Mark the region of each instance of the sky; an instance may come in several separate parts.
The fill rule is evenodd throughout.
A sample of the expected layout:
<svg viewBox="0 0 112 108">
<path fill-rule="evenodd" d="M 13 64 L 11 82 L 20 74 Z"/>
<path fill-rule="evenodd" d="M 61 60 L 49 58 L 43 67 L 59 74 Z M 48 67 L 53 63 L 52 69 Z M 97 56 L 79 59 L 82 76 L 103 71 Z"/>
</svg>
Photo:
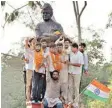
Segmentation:
<svg viewBox="0 0 112 108">
<path fill-rule="evenodd" d="M 94 25 L 95 29 L 104 29 L 105 31 L 102 37 L 106 42 L 105 46 L 103 51 L 105 56 L 107 60 L 110 60 L 110 56 L 112 44 L 111 43 L 112 29 L 109 29 L 105 30 L 105 27 L 108 20 L 108 16 L 111 11 L 112 13 L 112 2 L 111 0 L 107 2 L 106 0 L 100 0 L 94 1 L 96 0 L 92 0 L 87 2 L 88 3 L 86 8 L 83 13 L 81 17 L 81 26 L 85 28 L 86 28 L 92 25 L 93 27 Z M 76 26 L 74 13 L 73 10 L 72 2 L 67 0 L 63 2 L 63 0 L 59 0 L 61 1 L 57 1 L 51 6 L 53 6 L 54 16 L 57 22 L 58 22 L 63 26 L 65 33 L 71 37 L 73 37 L 77 32 Z M 4 32 L 2 29 L 2 34 L 0 38 L 1 41 L 0 44 L 5 47 L 1 49 L 1 52 L 6 53 L 7 53 L 7 51 L 13 47 L 15 47 L 11 44 L 14 42 L 17 42 L 22 37 L 30 36 L 36 34 L 32 31 L 30 31 L 30 29 L 25 27 L 24 25 L 17 21 L 16 23 L 10 25 L 6 25 L 5 30 Z M 16 8 L 19 7 L 25 3 L 21 1 L 10 1 L 7 3 L 9 3 Z M 83 1 L 79 1 L 79 4 L 80 8 L 82 7 L 84 2 Z M 7 6 L 8 7 L 4 8 L 10 12 L 13 10 Z M 83 35 L 83 38 L 87 37 Z M 3 21 L 2 19 L 2 23 L 3 25 Z"/>
</svg>

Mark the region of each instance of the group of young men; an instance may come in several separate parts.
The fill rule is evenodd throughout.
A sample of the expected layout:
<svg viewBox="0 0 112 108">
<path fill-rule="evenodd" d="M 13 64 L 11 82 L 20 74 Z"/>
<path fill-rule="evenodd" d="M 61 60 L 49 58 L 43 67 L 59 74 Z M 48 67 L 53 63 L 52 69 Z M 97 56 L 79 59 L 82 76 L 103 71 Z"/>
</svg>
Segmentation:
<svg viewBox="0 0 112 108">
<path fill-rule="evenodd" d="M 82 42 L 79 46 L 77 43 L 71 43 L 69 39 L 65 38 L 63 43 L 58 42 L 57 44 L 53 42 L 47 43 L 48 42 L 44 39 L 43 39 L 39 42 L 35 41 L 37 40 L 33 38 L 29 39 L 26 39 L 25 44 L 25 52 L 24 57 L 26 72 L 26 101 L 27 103 L 32 102 L 32 103 L 39 102 L 43 101 L 44 108 L 52 108 L 54 107 L 59 108 L 63 108 L 63 104 L 70 105 L 71 105 L 75 108 L 79 108 L 79 93 L 80 83 L 82 72 L 83 70 L 86 74 L 88 71 L 88 59 L 87 54 L 84 53 L 84 48 L 85 50 L 86 44 Z"/>
</svg>

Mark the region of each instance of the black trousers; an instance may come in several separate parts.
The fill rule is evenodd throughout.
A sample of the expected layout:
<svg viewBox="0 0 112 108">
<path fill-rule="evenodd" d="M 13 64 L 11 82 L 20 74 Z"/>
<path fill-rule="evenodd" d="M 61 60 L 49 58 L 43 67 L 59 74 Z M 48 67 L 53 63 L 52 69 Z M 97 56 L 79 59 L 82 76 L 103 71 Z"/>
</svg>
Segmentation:
<svg viewBox="0 0 112 108">
<path fill-rule="evenodd" d="M 23 76 L 25 87 L 25 98 L 26 96 L 26 71 L 24 67 L 23 70 Z"/>
<path fill-rule="evenodd" d="M 40 73 L 35 71 L 33 71 L 32 80 L 32 100 L 38 101 L 42 101 L 43 97 L 44 98 L 46 87 L 46 78 L 45 74 Z"/>
</svg>

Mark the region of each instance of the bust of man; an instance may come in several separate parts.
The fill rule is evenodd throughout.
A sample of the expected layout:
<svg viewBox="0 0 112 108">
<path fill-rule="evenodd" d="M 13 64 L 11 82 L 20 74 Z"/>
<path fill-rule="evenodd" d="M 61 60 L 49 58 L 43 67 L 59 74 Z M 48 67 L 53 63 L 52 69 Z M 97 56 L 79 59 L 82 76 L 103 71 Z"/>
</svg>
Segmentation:
<svg viewBox="0 0 112 108">
<path fill-rule="evenodd" d="M 49 37 L 52 38 L 53 41 L 55 41 L 60 37 L 54 32 L 58 31 L 61 35 L 63 33 L 63 29 L 61 25 L 62 24 L 60 24 L 56 22 L 51 19 L 53 15 L 53 10 L 50 4 L 46 3 L 45 3 L 42 9 L 42 12 L 43 22 L 38 23 L 35 30 L 36 30 L 36 35 L 37 39 L 45 38 Z"/>
</svg>

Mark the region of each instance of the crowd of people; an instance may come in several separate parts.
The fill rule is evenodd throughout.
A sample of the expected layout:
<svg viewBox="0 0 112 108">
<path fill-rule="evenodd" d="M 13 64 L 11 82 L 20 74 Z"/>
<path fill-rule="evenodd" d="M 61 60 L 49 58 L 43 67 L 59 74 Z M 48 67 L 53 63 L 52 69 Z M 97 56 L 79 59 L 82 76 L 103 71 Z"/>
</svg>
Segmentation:
<svg viewBox="0 0 112 108">
<path fill-rule="evenodd" d="M 52 108 L 54 107 L 59 108 L 63 108 L 63 104 L 70 105 L 71 105 L 75 108 L 79 108 L 79 91 L 82 73 L 83 71 L 86 75 L 88 72 L 88 57 L 86 53 L 85 52 L 86 45 L 85 43 L 81 43 L 78 45 L 77 43 L 73 43 L 67 38 L 65 38 L 63 42 L 57 41 L 59 42 L 49 42 L 49 44 L 45 38 L 44 40 L 44 38 L 39 41 L 38 41 L 34 38 L 30 38 L 29 40 L 28 37 L 25 41 L 25 51 L 23 59 L 25 63 L 26 75 L 25 73 L 26 79 L 26 104 L 31 103 L 38 103 L 42 102 L 44 106 L 44 108 Z"/>
</svg>

